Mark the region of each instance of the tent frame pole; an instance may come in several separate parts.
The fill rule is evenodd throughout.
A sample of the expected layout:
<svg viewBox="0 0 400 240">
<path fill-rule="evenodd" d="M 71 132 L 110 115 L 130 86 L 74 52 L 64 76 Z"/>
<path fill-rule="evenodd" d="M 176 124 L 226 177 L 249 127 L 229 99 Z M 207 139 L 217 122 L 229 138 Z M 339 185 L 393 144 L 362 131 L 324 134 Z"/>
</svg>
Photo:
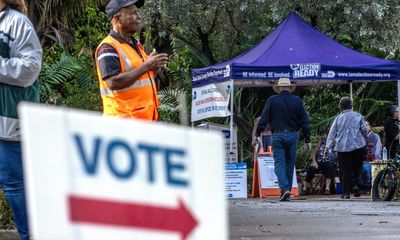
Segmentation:
<svg viewBox="0 0 400 240">
<path fill-rule="evenodd" d="M 233 108 L 234 100 L 234 83 L 232 78 L 231 81 L 231 95 L 230 104 L 231 108 L 230 123 L 230 144 L 229 159 L 230 163 L 232 163 L 233 151 L 233 125 L 234 117 L 233 119 L 234 111 L 234 106 Z"/>
<path fill-rule="evenodd" d="M 354 83 L 350 82 L 350 98 L 353 102 L 353 84 Z"/>
<path fill-rule="evenodd" d="M 397 98 L 398 103 L 398 107 L 400 107 L 400 80 L 397 80 L 397 96 L 398 100 Z M 399 116 L 399 121 L 400 119 L 400 114 Z"/>
<path fill-rule="evenodd" d="M 400 80 L 397 80 L 397 101 L 398 101 L 397 103 L 399 109 L 400 107 Z M 399 122 L 400 120 L 400 113 L 399 115 Z M 400 140 L 399 138 L 399 143 L 398 143 L 400 146 Z"/>
</svg>

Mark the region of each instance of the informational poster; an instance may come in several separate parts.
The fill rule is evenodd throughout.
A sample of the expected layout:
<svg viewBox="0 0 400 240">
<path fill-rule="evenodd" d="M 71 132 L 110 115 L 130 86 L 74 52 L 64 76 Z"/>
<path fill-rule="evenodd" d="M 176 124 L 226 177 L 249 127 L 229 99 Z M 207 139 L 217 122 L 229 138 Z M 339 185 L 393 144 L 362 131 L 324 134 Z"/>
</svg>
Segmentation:
<svg viewBox="0 0 400 240">
<path fill-rule="evenodd" d="M 239 163 L 237 164 L 226 164 L 225 167 L 225 176 L 226 196 L 228 198 L 247 198 L 247 167 L 246 163 Z"/>
<path fill-rule="evenodd" d="M 277 176 L 276 177 L 275 171 L 274 160 L 272 156 L 268 155 L 258 155 L 260 179 L 261 183 L 261 187 L 262 189 L 269 188 L 279 188 Z M 296 172 L 294 168 L 293 179 L 293 183 L 292 187 L 297 187 L 297 183 Z"/>
<path fill-rule="evenodd" d="M 214 83 L 192 89 L 192 109 L 191 120 L 192 122 L 212 117 L 223 117 L 230 116 L 230 112 L 228 108 L 229 101 L 230 97 L 231 88 L 231 81 L 225 81 L 227 82 Z"/>
<path fill-rule="evenodd" d="M 237 128 L 235 127 L 233 128 L 232 145 L 232 152 L 230 152 L 230 144 L 231 134 L 229 126 L 227 126 L 211 123 L 204 123 L 206 124 L 202 124 L 198 125 L 198 127 L 207 129 L 208 130 L 215 131 L 219 132 L 223 134 L 224 141 L 225 159 L 225 163 L 238 163 L 237 136 Z"/>
</svg>

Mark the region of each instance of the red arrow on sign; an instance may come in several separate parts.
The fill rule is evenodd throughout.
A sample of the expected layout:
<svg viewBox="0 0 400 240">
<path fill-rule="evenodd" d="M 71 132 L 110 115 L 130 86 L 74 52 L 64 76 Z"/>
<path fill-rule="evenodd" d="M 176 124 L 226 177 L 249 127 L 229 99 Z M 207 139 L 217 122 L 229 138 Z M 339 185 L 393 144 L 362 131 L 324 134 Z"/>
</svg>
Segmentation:
<svg viewBox="0 0 400 240">
<path fill-rule="evenodd" d="M 76 222 L 96 224 L 102 224 L 119 226 L 143 228 L 148 229 L 155 230 L 179 232 L 184 240 L 190 234 L 197 224 L 196 220 L 191 213 L 186 207 L 180 198 L 178 208 L 169 208 L 140 204 L 116 202 L 75 196 L 69 196 L 70 218 L 72 222 Z"/>
</svg>

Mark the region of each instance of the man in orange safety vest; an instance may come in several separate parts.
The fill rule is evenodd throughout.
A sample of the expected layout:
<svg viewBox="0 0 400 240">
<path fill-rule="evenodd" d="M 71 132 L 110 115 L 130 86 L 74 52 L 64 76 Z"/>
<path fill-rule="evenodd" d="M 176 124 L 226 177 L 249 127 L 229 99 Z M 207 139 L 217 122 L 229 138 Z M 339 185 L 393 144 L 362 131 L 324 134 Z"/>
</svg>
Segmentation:
<svg viewBox="0 0 400 240">
<path fill-rule="evenodd" d="M 154 121 L 158 120 L 158 113 L 157 109 L 159 102 L 157 95 L 157 90 L 155 80 L 156 72 L 165 66 L 168 59 L 167 54 L 163 53 L 158 54 L 154 51 L 149 55 L 146 54 L 143 47 L 132 35 L 141 30 L 142 22 L 138 9 L 144 5 L 144 0 L 111 0 L 106 7 L 106 13 L 112 24 L 113 28 L 109 35 L 100 43 L 96 51 L 96 64 L 103 106 L 104 115 L 110 115 L 131 118 L 136 118 Z"/>
</svg>

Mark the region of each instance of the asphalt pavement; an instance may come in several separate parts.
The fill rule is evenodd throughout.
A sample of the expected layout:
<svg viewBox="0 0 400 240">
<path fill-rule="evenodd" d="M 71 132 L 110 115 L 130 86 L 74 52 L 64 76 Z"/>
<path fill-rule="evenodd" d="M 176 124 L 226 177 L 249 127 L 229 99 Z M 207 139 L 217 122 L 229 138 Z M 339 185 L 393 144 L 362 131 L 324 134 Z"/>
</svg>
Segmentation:
<svg viewBox="0 0 400 240">
<path fill-rule="evenodd" d="M 352 198 L 349 200 L 341 200 L 338 195 L 332 195 L 328 196 L 311 196 L 296 198 L 289 202 L 280 202 L 277 197 L 265 198 L 234 199 L 228 201 L 229 233 L 229 239 L 236 240 L 258 240 L 262 239 L 273 240 L 281 239 L 290 240 L 320 240 L 318 239 L 328 240 L 332 239 L 337 240 L 341 239 L 362 240 L 400 239 L 400 202 L 373 202 L 370 196 L 363 196 L 359 198 Z M 18 240 L 17 235 L 15 231 L 0 231 L 0 240 Z"/>
<path fill-rule="evenodd" d="M 364 196 L 347 200 L 340 199 L 339 195 L 332 195 L 328 196 L 313 196 L 296 198 L 289 202 L 280 202 L 277 197 L 267 198 L 239 199 L 229 200 L 229 227 L 230 239 L 240 240 L 279 239 L 311 240 L 316 239 L 325 239 L 323 240 L 336 239 L 368 240 L 377 239 L 400 239 L 400 202 L 373 202 L 370 196 Z"/>
</svg>

